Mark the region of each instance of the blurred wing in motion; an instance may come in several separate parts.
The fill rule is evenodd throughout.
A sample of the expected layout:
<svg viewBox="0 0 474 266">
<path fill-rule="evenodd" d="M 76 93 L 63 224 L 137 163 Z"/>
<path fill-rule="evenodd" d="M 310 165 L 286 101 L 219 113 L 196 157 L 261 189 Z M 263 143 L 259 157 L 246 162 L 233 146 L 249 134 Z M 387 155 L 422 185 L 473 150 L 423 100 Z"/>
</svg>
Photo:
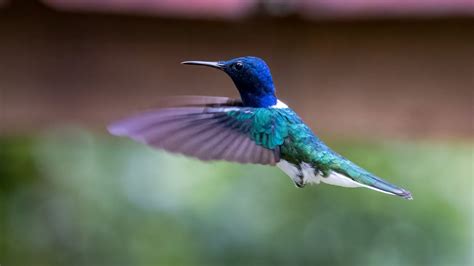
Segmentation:
<svg viewBox="0 0 474 266">
<path fill-rule="evenodd" d="M 205 160 L 223 160 L 242 163 L 249 163 L 273 165 L 279 161 L 280 151 L 277 145 L 266 145 L 260 141 L 258 145 L 253 137 L 273 133 L 255 132 L 253 127 L 256 119 L 260 123 L 272 123 L 271 118 L 263 122 L 256 117 L 257 109 L 242 107 L 240 100 L 220 97 L 185 96 L 181 97 L 168 98 L 167 104 L 175 107 L 169 107 L 148 111 L 114 123 L 108 127 L 109 133 L 119 136 L 127 136 L 134 140 L 157 148 L 179 153 Z M 272 139 L 271 136 L 264 136 L 265 139 Z"/>
</svg>

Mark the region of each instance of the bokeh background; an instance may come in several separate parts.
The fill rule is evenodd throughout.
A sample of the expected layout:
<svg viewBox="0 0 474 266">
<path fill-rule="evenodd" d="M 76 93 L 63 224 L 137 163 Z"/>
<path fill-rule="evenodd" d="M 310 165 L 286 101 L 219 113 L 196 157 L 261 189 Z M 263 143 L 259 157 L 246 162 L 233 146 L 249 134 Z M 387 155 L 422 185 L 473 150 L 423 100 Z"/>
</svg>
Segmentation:
<svg viewBox="0 0 474 266">
<path fill-rule="evenodd" d="M 0 265 L 441 265 L 474 265 L 473 116 L 474 66 L 474 3 L 470 0 L 369 1 L 355 0 L 220 0 L 73 0 L 0 0 Z M 107 123 L 130 113 L 153 106 L 166 95 L 203 95 L 238 96 L 231 82 L 224 74 L 214 70 L 179 65 L 182 60 L 221 60 L 244 55 L 264 57 L 272 69 L 279 97 L 295 109 L 310 126 L 335 150 L 373 172 L 412 191 L 415 200 L 408 201 L 363 189 L 347 189 L 323 185 L 298 189 L 276 168 L 220 162 L 206 163 L 151 149 L 125 139 L 109 136 L 105 130 Z"/>
</svg>

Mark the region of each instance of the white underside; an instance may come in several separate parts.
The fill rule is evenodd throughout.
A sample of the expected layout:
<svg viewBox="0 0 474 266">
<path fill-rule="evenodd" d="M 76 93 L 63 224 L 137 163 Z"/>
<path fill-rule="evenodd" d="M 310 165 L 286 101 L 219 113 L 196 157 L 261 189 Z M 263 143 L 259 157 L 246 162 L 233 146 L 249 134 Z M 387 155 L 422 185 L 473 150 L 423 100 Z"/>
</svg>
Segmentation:
<svg viewBox="0 0 474 266">
<path fill-rule="evenodd" d="M 315 169 L 308 164 L 303 162 L 300 166 L 301 170 L 293 164 L 281 159 L 281 161 L 276 165 L 284 172 L 295 182 L 299 181 L 301 176 L 303 176 L 303 184 L 318 184 L 321 182 L 328 184 L 339 186 L 352 188 L 356 187 L 369 187 L 355 181 L 350 178 L 336 172 L 332 172 L 328 177 L 324 177 L 319 174 L 315 174 Z"/>
<path fill-rule="evenodd" d="M 283 102 L 279 100 L 277 100 L 277 103 L 275 105 L 271 106 L 270 107 L 270 108 L 274 108 L 279 109 L 288 108 L 288 106 Z"/>
<path fill-rule="evenodd" d="M 281 161 L 276 165 L 284 172 L 296 183 L 300 181 L 300 176 L 303 176 L 303 184 L 318 184 L 321 182 L 332 185 L 351 188 L 362 187 L 368 188 L 376 191 L 392 195 L 395 194 L 385 191 L 381 190 L 377 188 L 371 187 L 367 185 L 359 183 L 344 175 L 336 172 L 331 172 L 328 177 L 324 177 L 319 174 L 315 174 L 315 169 L 310 165 L 304 162 L 300 166 L 301 170 L 293 164 L 281 159 Z"/>
<path fill-rule="evenodd" d="M 355 187 L 363 187 L 364 185 L 359 183 L 344 175 L 340 174 L 336 172 L 331 172 L 331 174 L 327 177 L 326 178 L 322 177 L 322 181 L 325 183 L 338 186 L 354 188 Z"/>
</svg>

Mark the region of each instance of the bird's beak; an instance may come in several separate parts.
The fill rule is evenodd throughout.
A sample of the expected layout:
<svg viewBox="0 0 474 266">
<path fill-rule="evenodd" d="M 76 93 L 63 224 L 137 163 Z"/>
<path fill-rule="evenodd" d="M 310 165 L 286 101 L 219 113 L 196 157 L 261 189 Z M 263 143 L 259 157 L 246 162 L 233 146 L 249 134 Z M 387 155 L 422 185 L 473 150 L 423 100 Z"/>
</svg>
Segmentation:
<svg viewBox="0 0 474 266">
<path fill-rule="evenodd" d="M 224 65 L 223 62 L 219 62 L 203 61 L 183 61 L 185 62 L 181 62 L 181 64 L 194 65 L 199 65 L 211 67 L 219 69 L 222 69 Z"/>
</svg>

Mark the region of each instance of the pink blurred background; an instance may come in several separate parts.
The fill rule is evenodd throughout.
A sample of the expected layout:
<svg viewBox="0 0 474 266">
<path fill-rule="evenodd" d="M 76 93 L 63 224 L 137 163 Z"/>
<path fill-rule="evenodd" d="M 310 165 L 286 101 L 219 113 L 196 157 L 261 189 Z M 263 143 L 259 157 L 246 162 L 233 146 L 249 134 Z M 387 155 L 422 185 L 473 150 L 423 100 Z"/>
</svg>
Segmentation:
<svg viewBox="0 0 474 266">
<path fill-rule="evenodd" d="M 305 15 L 309 17 L 326 16 L 376 16 L 399 15 L 424 16 L 435 15 L 472 15 L 474 11 L 474 1 L 470 0 L 425 0 L 403 1 L 388 0 L 384 1 L 364 0 L 242 0 L 145 0 L 104 0 L 100 1 L 88 0 L 42 0 L 50 6 L 62 9 L 78 9 L 90 11 L 95 11 L 99 10 L 106 11 L 149 13 L 169 16 L 173 15 L 187 17 L 209 17 L 233 18 L 250 14 L 259 6 L 266 6 L 270 9 L 283 10 L 287 13 L 292 12 Z"/>
</svg>

